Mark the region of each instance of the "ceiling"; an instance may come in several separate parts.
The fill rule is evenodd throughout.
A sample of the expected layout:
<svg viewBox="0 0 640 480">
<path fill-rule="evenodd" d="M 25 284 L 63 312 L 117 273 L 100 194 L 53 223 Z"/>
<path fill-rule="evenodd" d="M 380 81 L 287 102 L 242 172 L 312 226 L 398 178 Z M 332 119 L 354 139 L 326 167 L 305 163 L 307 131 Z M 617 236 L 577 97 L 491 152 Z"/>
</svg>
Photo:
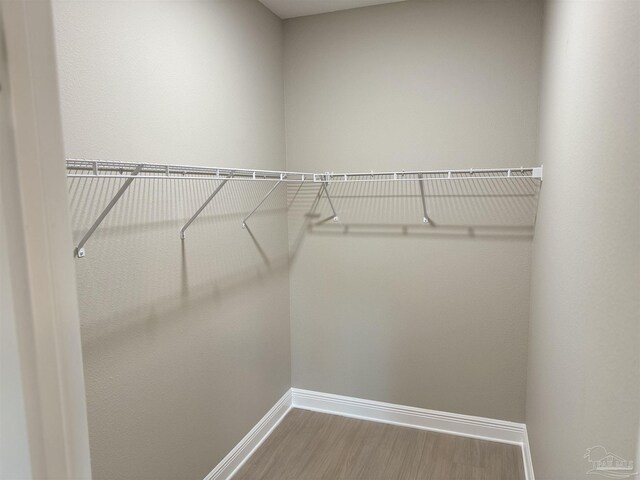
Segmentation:
<svg viewBox="0 0 640 480">
<path fill-rule="evenodd" d="M 282 19 L 318 14 L 367 6 L 398 2 L 403 0 L 260 0 L 265 6 Z"/>
</svg>

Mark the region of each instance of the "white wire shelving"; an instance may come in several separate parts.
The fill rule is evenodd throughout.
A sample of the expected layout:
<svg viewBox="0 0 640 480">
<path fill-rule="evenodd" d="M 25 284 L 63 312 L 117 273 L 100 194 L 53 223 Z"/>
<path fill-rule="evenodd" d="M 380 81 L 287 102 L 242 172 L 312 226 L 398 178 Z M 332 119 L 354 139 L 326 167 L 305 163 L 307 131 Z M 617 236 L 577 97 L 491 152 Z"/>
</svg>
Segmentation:
<svg viewBox="0 0 640 480">
<path fill-rule="evenodd" d="M 313 173 L 290 172 L 267 170 L 218 167 L 206 167 L 171 164 L 158 164 L 67 158 L 66 163 L 67 171 L 73 172 L 66 175 L 70 178 L 122 178 L 126 176 L 135 176 L 139 179 L 148 180 L 210 180 L 214 179 L 241 181 L 307 181 L 313 178 Z"/>
<path fill-rule="evenodd" d="M 493 180 L 506 181 L 528 180 L 538 182 L 542 182 L 543 172 L 542 166 L 538 167 L 439 170 L 343 173 L 326 172 L 322 173 L 312 173 L 221 167 L 206 167 L 185 165 L 144 163 L 68 158 L 66 164 L 68 178 L 103 179 L 110 178 L 125 179 L 114 196 L 76 246 L 74 253 L 77 258 L 85 257 L 84 245 L 130 186 L 134 180 L 219 180 L 220 182 L 204 202 L 181 228 L 179 233 L 181 240 L 185 239 L 186 230 L 229 181 L 268 181 L 276 183 L 257 205 L 242 221 L 242 228 L 248 228 L 247 221 L 277 188 L 282 182 L 291 182 L 302 185 L 310 183 L 319 185 L 318 198 L 324 193 L 333 214 L 327 219 L 340 220 L 328 189 L 329 185 L 359 182 L 415 182 L 419 184 L 422 203 L 423 223 L 430 223 L 425 197 L 424 182 L 444 182 Z"/>
<path fill-rule="evenodd" d="M 370 172 L 352 173 L 339 173 L 329 172 L 314 174 L 313 181 L 318 182 L 332 183 L 341 182 L 369 182 L 376 181 L 380 182 L 401 181 L 428 181 L 485 180 L 510 180 L 518 178 L 530 178 L 542 181 L 543 167 L 520 167 L 519 168 L 469 169 L 439 170 L 413 171 Z"/>
</svg>

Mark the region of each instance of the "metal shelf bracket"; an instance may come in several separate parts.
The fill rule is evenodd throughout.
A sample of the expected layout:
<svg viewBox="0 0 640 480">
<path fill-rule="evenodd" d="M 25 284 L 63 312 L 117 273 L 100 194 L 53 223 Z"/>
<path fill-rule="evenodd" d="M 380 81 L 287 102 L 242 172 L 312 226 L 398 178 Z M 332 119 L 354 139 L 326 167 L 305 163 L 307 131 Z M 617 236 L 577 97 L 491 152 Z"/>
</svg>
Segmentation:
<svg viewBox="0 0 640 480">
<path fill-rule="evenodd" d="M 419 174 L 419 184 L 421 193 L 421 197 L 423 210 L 423 221 L 424 225 L 429 223 L 429 219 L 427 211 L 425 196 L 423 181 L 424 177 L 423 174 Z"/>
<path fill-rule="evenodd" d="M 259 208 L 284 180 L 281 176 L 281 180 L 276 183 L 263 198 L 258 204 L 242 221 L 242 226 L 243 228 L 247 228 L 247 224 L 246 223 L 247 221 Z"/>
<path fill-rule="evenodd" d="M 133 171 L 106 207 L 98 217 L 97 219 L 85 234 L 78 244 L 74 253 L 77 258 L 83 258 L 86 254 L 84 246 L 89 239 L 108 214 L 125 192 L 142 169 L 145 164 L 139 164 Z"/>
<path fill-rule="evenodd" d="M 192 216 L 184 225 L 180 230 L 180 237 L 183 241 L 185 238 L 185 234 L 186 230 L 191 224 L 199 215 L 220 191 L 228 181 L 228 179 L 224 179 L 213 192 L 198 209 Z"/>
<path fill-rule="evenodd" d="M 539 178 L 541 181 L 543 178 L 543 165 L 539 166 L 541 167 L 534 167 L 532 170 L 532 177 L 535 178 Z"/>
<path fill-rule="evenodd" d="M 336 223 L 339 219 L 332 201 L 327 188 L 327 182 L 323 182 L 323 187 L 325 195 L 326 196 L 332 211 L 333 215 L 333 221 Z"/>
</svg>

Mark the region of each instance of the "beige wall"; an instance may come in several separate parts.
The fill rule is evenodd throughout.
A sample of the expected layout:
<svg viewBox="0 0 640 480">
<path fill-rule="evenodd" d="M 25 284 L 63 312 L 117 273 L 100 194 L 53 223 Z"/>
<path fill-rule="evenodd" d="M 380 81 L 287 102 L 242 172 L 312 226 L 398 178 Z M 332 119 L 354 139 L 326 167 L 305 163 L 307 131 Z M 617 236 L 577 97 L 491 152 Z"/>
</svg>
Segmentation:
<svg viewBox="0 0 640 480">
<path fill-rule="evenodd" d="M 524 421 L 529 296 L 530 252 L 536 191 L 528 185 L 507 186 L 498 182 L 483 186 L 470 182 L 447 187 L 428 185 L 427 200 L 436 229 L 424 228 L 416 184 L 330 187 L 341 222 L 338 226 L 327 224 L 306 235 L 291 270 L 291 303 L 293 386 L 460 413 L 517 421 Z M 351 171 L 518 166 L 536 164 L 539 76 L 542 27 L 542 4 L 537 2 L 416 2 L 385 5 L 285 21 L 285 80 L 287 165 L 289 169 Z M 363 232 L 354 227 L 346 235 L 339 225 L 368 223 Z M 303 197 L 309 206 L 315 192 L 308 188 Z M 290 221 L 290 234 L 300 226 Z"/>
<path fill-rule="evenodd" d="M 279 191 L 252 223 L 254 239 L 239 227 L 241 218 L 266 192 L 271 184 L 228 184 L 180 243 L 177 230 L 215 187 L 215 183 L 136 182 L 87 245 L 87 257 L 77 262 L 93 468 L 95 478 L 203 478 L 290 386 L 507 420 L 525 421 L 525 407 L 538 479 L 581 478 L 589 466 L 582 457 L 587 447 L 600 444 L 628 459 L 634 457 L 638 427 L 638 334 L 639 234 L 638 161 L 638 2 L 553 2 L 547 11 L 542 119 L 538 118 L 542 17 L 541 2 L 408 2 L 289 20 L 283 24 L 255 1 L 171 2 L 80 2 L 59 0 L 55 9 L 66 151 L 72 157 L 285 169 L 285 112 L 287 170 L 340 171 L 545 165 L 545 180 L 536 228 L 533 282 L 531 248 L 538 190 L 525 182 L 427 186 L 427 203 L 435 228 L 424 227 L 416 184 L 330 186 L 340 220 L 298 234 L 317 189 L 288 187 L 289 217 L 284 214 L 285 190 Z M 74 180 L 69 186 L 75 240 L 79 239 L 121 182 Z M 296 257 L 288 272 L 287 229 Z M 328 215 L 324 199 L 318 209 Z"/>
<path fill-rule="evenodd" d="M 290 387 L 290 352 L 286 225 L 283 190 L 266 203 L 251 225 L 257 241 L 270 262 L 268 266 L 248 233 L 241 228 L 241 219 L 272 185 L 268 183 L 229 183 L 189 230 L 183 245 L 177 231 L 216 186 L 214 182 L 137 181 L 86 245 L 87 257 L 76 262 L 79 290 L 93 475 L 97 480 L 203 478 Z M 55 13 L 66 153 L 70 156 L 117 160 L 284 169 L 284 131 L 281 21 L 255 0 L 234 1 L 56 2 Z M 120 185 L 118 180 L 74 180 L 69 183 L 74 238 L 77 242 Z"/>
<path fill-rule="evenodd" d="M 537 479 L 584 479 L 591 466 L 583 457 L 587 448 L 599 445 L 629 460 L 635 459 L 640 409 L 639 323 L 640 313 L 640 160 L 640 4 L 636 1 L 598 2 L 550 2 L 546 5 L 544 74 L 542 99 L 540 156 L 547 175 L 542 192 L 534 243 L 527 404 L 526 417 Z"/>
</svg>

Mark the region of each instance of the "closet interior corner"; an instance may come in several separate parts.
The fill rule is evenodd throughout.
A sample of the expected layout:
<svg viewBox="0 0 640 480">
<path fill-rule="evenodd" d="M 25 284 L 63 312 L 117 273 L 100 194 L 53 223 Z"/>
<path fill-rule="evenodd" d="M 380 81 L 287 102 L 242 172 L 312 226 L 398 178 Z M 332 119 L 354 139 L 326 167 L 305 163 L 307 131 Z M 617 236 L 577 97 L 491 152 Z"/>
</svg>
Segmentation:
<svg viewBox="0 0 640 480">
<path fill-rule="evenodd" d="M 63 479 L 110 480 L 581 480 L 593 477 L 635 479 L 640 452 L 640 115 L 640 1 L 532 0 L 1 0 L 0 7 L 0 273 L 2 277 L 2 478 L 9 480 Z"/>
</svg>

